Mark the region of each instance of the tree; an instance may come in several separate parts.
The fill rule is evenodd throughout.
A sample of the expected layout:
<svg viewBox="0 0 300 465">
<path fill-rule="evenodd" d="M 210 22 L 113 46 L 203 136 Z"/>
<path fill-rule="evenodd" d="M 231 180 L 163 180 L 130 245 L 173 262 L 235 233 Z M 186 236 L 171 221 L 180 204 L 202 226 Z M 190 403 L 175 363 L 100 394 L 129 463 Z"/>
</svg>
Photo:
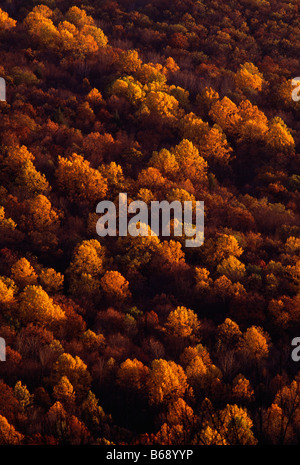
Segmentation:
<svg viewBox="0 0 300 465">
<path fill-rule="evenodd" d="M 239 327 L 238 324 L 233 321 L 229 318 L 226 318 L 224 322 L 217 327 L 218 342 L 221 346 L 223 345 L 228 348 L 236 348 L 241 342 L 242 336 L 242 332 Z"/>
<path fill-rule="evenodd" d="M 222 100 L 219 100 L 214 103 L 213 104 L 209 112 L 210 118 L 223 129 L 227 135 L 227 133 L 230 135 L 235 134 L 237 130 L 240 123 L 240 118 L 238 108 L 232 100 L 225 96 Z"/>
<path fill-rule="evenodd" d="M 244 375 L 240 374 L 239 374 L 234 378 L 233 383 L 232 391 L 233 399 L 240 404 L 241 403 L 248 403 L 252 400 L 254 399 L 254 392 L 252 388 L 248 379 L 246 379 Z"/>
<path fill-rule="evenodd" d="M 199 145 L 199 151 L 202 157 L 209 162 L 217 163 L 221 165 L 227 165 L 231 158 L 233 150 L 229 145 L 224 133 L 220 131 L 218 127 L 212 127 L 209 131 L 204 137 L 202 142 Z"/>
<path fill-rule="evenodd" d="M 126 300 L 132 296 L 129 289 L 129 282 L 117 271 L 106 271 L 100 281 L 101 288 L 108 299 L 113 302 L 120 303 Z"/>
<path fill-rule="evenodd" d="M 243 336 L 241 343 L 241 350 L 244 355 L 247 359 L 254 360 L 260 360 L 267 357 L 269 353 L 268 341 L 269 337 L 265 333 L 261 327 L 252 326 L 247 329 Z"/>
<path fill-rule="evenodd" d="M 57 323 L 65 320 L 65 315 L 60 306 L 55 304 L 45 291 L 43 290 L 41 286 L 33 285 L 27 285 L 20 295 L 19 298 L 19 317 L 23 324 L 34 323 L 51 328 Z"/>
<path fill-rule="evenodd" d="M 102 432 L 105 421 L 110 420 L 105 414 L 103 408 L 99 404 L 99 402 L 95 395 L 92 391 L 89 391 L 87 396 L 82 403 L 81 408 L 83 418 L 86 425 L 98 434 Z"/>
<path fill-rule="evenodd" d="M 182 249 L 182 245 L 179 241 L 172 240 L 168 241 L 164 241 L 158 244 L 157 248 L 157 252 L 153 260 L 153 266 L 159 266 L 161 271 L 168 272 L 176 272 L 176 270 L 182 269 L 186 268 L 185 255 Z"/>
<path fill-rule="evenodd" d="M 250 62 L 245 62 L 247 63 L 242 64 L 239 69 L 235 76 L 235 80 L 237 87 L 244 91 L 261 91 L 265 82 L 262 73 L 260 73 L 258 69 L 254 64 Z"/>
<path fill-rule="evenodd" d="M 32 404 L 34 399 L 34 396 L 30 394 L 29 390 L 28 390 L 26 385 L 23 385 L 21 381 L 18 381 L 15 386 L 14 389 L 14 394 L 19 403 L 21 407 L 22 411 L 26 411 Z"/>
<path fill-rule="evenodd" d="M 194 183 L 196 188 L 197 187 L 204 184 L 207 179 L 207 162 L 201 157 L 197 148 L 193 144 L 193 143 L 186 139 L 184 139 L 174 148 L 173 152 L 176 160 L 185 179 L 190 179 Z"/>
<path fill-rule="evenodd" d="M 53 11 L 45 5 L 38 5 L 28 14 L 24 21 L 25 26 L 28 28 L 30 35 L 44 47 L 48 47 L 54 49 L 57 47 L 59 38 L 59 33 L 52 20 Z"/>
<path fill-rule="evenodd" d="M 168 361 L 161 359 L 157 359 L 152 362 L 148 383 L 148 392 L 150 404 L 167 404 L 171 401 L 183 397 L 187 390 L 188 389 L 187 378 L 181 366 L 172 361 Z"/>
<path fill-rule="evenodd" d="M 131 76 L 126 76 L 116 80 L 111 87 L 111 94 L 116 96 L 125 97 L 133 106 L 137 107 L 144 100 L 145 96 L 145 92 L 141 83 L 137 81 Z"/>
<path fill-rule="evenodd" d="M 92 107 L 97 108 L 105 104 L 105 102 L 103 98 L 101 93 L 97 88 L 93 88 L 88 94 L 86 98 L 88 102 L 88 103 L 92 105 Z"/>
<path fill-rule="evenodd" d="M 20 146 L 18 145 L 14 145 L 7 148 L 7 155 L 4 159 L 4 164 L 5 170 L 9 174 L 13 174 L 11 173 L 17 174 L 26 162 L 32 162 L 35 158 L 32 153 L 28 151 L 27 147 L 24 145 Z"/>
<path fill-rule="evenodd" d="M 134 50 L 127 50 L 129 51 L 125 51 L 121 52 L 117 63 L 118 72 L 121 74 L 126 73 L 124 74 L 131 75 L 137 72 L 140 68 L 142 64 L 142 60 L 139 58 L 138 51 Z"/>
<path fill-rule="evenodd" d="M 74 405 L 75 399 L 75 394 L 74 389 L 67 376 L 62 376 L 58 383 L 54 386 L 53 391 L 53 395 L 56 400 L 60 402 L 68 408 L 69 407 L 73 405 Z"/>
<path fill-rule="evenodd" d="M 0 415 L 0 444 L 3 445 L 19 445 L 22 441 L 24 437 L 23 435 L 16 431 L 14 427 L 8 423 L 7 419 L 4 416 Z"/>
<path fill-rule="evenodd" d="M 85 347 L 90 351 L 97 351 L 102 350 L 105 344 L 105 337 L 101 334 L 97 334 L 91 330 L 89 329 L 83 333 L 81 337 L 81 341 L 82 340 Z"/>
<path fill-rule="evenodd" d="M 9 17 L 8 13 L 7 13 L 1 9 L 0 10 L 0 28 L 1 32 L 4 31 L 6 31 L 12 29 L 16 26 L 17 22 L 17 21 Z"/>
<path fill-rule="evenodd" d="M 217 272 L 222 275 L 224 275 L 232 281 L 240 281 L 244 277 L 246 272 L 246 268 L 245 265 L 232 255 L 227 258 L 223 259 L 221 263 L 219 264 L 217 268 Z"/>
<path fill-rule="evenodd" d="M 146 96 L 145 100 L 142 107 L 140 111 L 140 115 L 144 117 L 148 118 L 152 121 L 158 124 L 175 125 L 176 122 L 181 113 L 179 110 L 179 103 L 176 98 L 169 94 L 165 92 L 159 91 L 150 91 Z"/>
<path fill-rule="evenodd" d="M 8 278 L 0 276 L 0 303 L 3 304 L 8 304 L 12 302 L 14 298 L 14 296 L 17 290 L 17 286 L 15 285 L 14 281 Z"/>
<path fill-rule="evenodd" d="M 107 189 L 107 185 L 106 181 L 98 170 L 96 170 L 90 167 L 90 163 L 81 156 L 75 153 L 68 159 L 58 156 L 58 166 L 56 172 L 57 181 L 60 189 L 65 192 L 70 199 L 74 201 L 82 201 L 95 202 L 101 200 L 106 195 Z"/>
<path fill-rule="evenodd" d="M 152 156 L 149 162 L 150 166 L 151 166 L 158 170 L 162 175 L 171 179 L 175 178 L 179 171 L 179 165 L 176 160 L 175 155 L 170 152 L 170 151 L 165 149 L 161 149 L 160 152 L 153 152 Z"/>
<path fill-rule="evenodd" d="M 212 279 L 209 277 L 210 273 L 206 268 L 196 267 L 195 268 L 195 276 L 196 282 L 195 287 L 197 292 L 201 294 L 209 289 L 212 283 Z"/>
<path fill-rule="evenodd" d="M 12 278 L 18 286 L 18 287 L 23 288 L 27 286 L 28 285 L 32 285 L 37 283 L 37 275 L 34 269 L 26 258 L 25 259 L 24 257 L 20 259 L 12 266 L 11 270 L 11 274 Z"/>
<path fill-rule="evenodd" d="M 238 127 L 238 136 L 239 134 L 238 142 L 246 142 L 263 143 L 265 140 L 265 136 L 268 131 L 268 120 L 264 113 L 258 109 L 257 105 L 252 105 L 249 100 L 243 100 L 239 106 L 239 114 L 241 118 L 240 123 Z"/>
<path fill-rule="evenodd" d="M 167 184 L 167 180 L 163 177 L 161 173 L 158 169 L 153 167 L 149 167 L 149 168 L 144 169 L 139 173 L 137 181 L 139 186 L 143 188 L 148 188 L 152 190 L 153 191 L 157 189 L 158 190 L 165 188 Z"/>
<path fill-rule="evenodd" d="M 263 431 L 266 438 L 272 444 L 279 445 L 290 444 L 294 443 L 295 436 L 290 419 L 284 414 L 283 410 L 277 403 L 273 403 L 264 413 L 263 418 Z"/>
<path fill-rule="evenodd" d="M 64 275 L 58 272 L 57 272 L 52 268 L 45 268 L 40 272 L 39 279 L 39 280 L 42 286 L 45 290 L 46 292 L 55 293 L 61 291 L 63 288 L 64 279 Z"/>
<path fill-rule="evenodd" d="M 177 338 L 191 338 L 195 337 L 198 338 L 198 334 L 200 327 L 200 323 L 196 314 L 194 311 L 185 307 L 181 306 L 170 312 L 165 325 L 167 333 Z"/>
<path fill-rule="evenodd" d="M 88 15 L 84 9 L 81 9 L 76 6 L 71 6 L 73 7 L 70 7 L 66 14 L 66 20 L 73 24 L 78 28 L 81 29 L 85 26 L 90 25 L 94 25 L 94 21 L 92 17 Z"/>
<path fill-rule="evenodd" d="M 38 171 L 36 169 L 32 161 L 28 160 L 22 165 L 16 178 L 16 183 L 24 193 L 25 191 L 27 196 L 31 196 L 35 194 L 44 194 L 49 192 L 50 188 L 49 184 L 44 174 L 42 174 Z"/>
<path fill-rule="evenodd" d="M 155 438 L 156 443 L 165 445 L 186 444 L 190 443 L 193 430 L 196 424 L 196 418 L 192 409 L 181 397 L 173 403 L 169 403 L 168 410 L 166 417 L 166 422 L 161 427 Z"/>
<path fill-rule="evenodd" d="M 217 421 L 218 427 L 217 429 L 225 440 L 227 444 L 232 445 L 255 445 L 257 442 L 251 430 L 253 423 L 246 410 L 241 408 L 234 404 L 235 405 L 227 405 L 224 409 L 219 412 Z"/>
<path fill-rule="evenodd" d="M 209 125 L 200 118 L 196 116 L 193 112 L 188 113 L 190 114 L 186 114 L 180 123 L 183 139 L 187 139 L 192 142 L 199 148 L 204 136 L 208 134 L 209 130 Z"/>
<path fill-rule="evenodd" d="M 222 262 L 222 260 L 227 259 L 231 257 L 239 258 L 242 254 L 243 250 L 240 246 L 238 240 L 233 235 L 225 234 L 221 234 L 216 239 L 210 238 L 205 242 L 204 247 L 204 252 L 205 259 L 210 266 L 214 266 Z"/>
<path fill-rule="evenodd" d="M 76 295 L 81 295 L 86 293 L 97 292 L 100 284 L 100 277 L 104 272 L 105 248 L 101 246 L 100 241 L 94 239 L 84 241 L 76 246 L 73 252 L 73 258 L 67 271 L 67 273 L 70 278 L 70 292 Z"/>
<path fill-rule="evenodd" d="M 223 301 L 226 301 L 228 298 L 237 297 L 241 296 L 246 295 L 246 290 L 244 286 L 240 283 L 239 282 L 235 283 L 234 283 L 228 278 L 224 275 L 223 275 L 214 281 L 214 292 L 215 292 L 217 296 L 221 297 Z"/>
<path fill-rule="evenodd" d="M 149 368 L 140 361 L 136 359 L 126 359 L 121 365 L 118 371 L 117 376 L 117 380 L 121 387 L 126 390 L 133 390 L 137 392 L 144 391 L 146 387 L 146 383 L 149 375 Z"/>
<path fill-rule="evenodd" d="M 74 387 L 76 398 L 78 401 L 82 401 L 86 396 L 89 390 L 91 382 L 91 376 L 87 369 L 87 365 L 78 356 L 72 357 L 72 355 L 67 353 L 62 353 L 58 358 L 53 367 L 53 373 L 52 378 L 55 385 L 60 381 L 62 377 L 66 376 L 73 387 Z M 71 389 L 69 384 L 64 382 L 64 383 L 69 393 Z"/>
<path fill-rule="evenodd" d="M 26 201 L 26 215 L 22 215 L 20 223 L 22 227 L 34 233 L 36 232 L 45 233 L 54 233 L 58 227 L 60 222 L 60 214 L 52 206 L 51 202 L 45 195 L 40 194 Z"/>
<path fill-rule="evenodd" d="M 65 19 L 56 26 L 53 21 L 56 16 L 52 10 L 44 5 L 40 5 L 32 9 L 23 22 L 28 29 L 30 34 L 41 46 L 49 49 L 59 54 L 63 51 L 68 56 L 70 53 L 72 57 L 82 59 L 96 52 L 101 48 L 106 46 L 108 41 L 103 31 L 95 26 L 93 18 L 87 15 L 85 11 L 75 6 L 70 8 L 66 14 Z"/>
<path fill-rule="evenodd" d="M 286 125 L 280 117 L 276 117 L 270 120 L 268 133 L 266 135 L 266 143 L 267 147 L 271 150 L 275 150 L 278 152 L 284 152 L 293 151 L 295 146 L 294 140 L 289 130 Z"/>
<path fill-rule="evenodd" d="M 16 227 L 17 226 L 15 222 L 10 218 L 6 218 L 5 212 L 5 208 L 2 206 L 0 206 L 0 231 L 4 233 L 9 234 L 9 232 L 14 230 Z"/>
</svg>

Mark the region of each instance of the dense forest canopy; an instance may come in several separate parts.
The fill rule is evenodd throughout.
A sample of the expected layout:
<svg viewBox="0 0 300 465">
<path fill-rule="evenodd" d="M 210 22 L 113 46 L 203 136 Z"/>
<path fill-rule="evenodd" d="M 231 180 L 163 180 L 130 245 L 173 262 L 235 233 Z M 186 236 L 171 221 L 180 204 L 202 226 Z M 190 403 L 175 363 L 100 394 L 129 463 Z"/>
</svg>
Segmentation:
<svg viewBox="0 0 300 465">
<path fill-rule="evenodd" d="M 0 105 L 0 336 L 6 341 L 6 361 L 0 363 L 0 444 L 124 444 L 201 445 L 298 444 L 300 439 L 300 365 L 291 358 L 291 341 L 300 334 L 300 103 L 292 99 L 292 79 L 300 74 L 300 0 L 248 0 L 232 1 L 156 0 L 149 1 L 109 0 L 3 0 L 0 11 L 0 76 L 5 79 L 7 98 Z M 205 201 L 205 242 L 200 248 L 185 248 L 185 237 L 142 236 L 98 237 L 96 203 L 106 199 L 117 203 L 119 192 L 127 192 L 129 201 Z"/>
</svg>

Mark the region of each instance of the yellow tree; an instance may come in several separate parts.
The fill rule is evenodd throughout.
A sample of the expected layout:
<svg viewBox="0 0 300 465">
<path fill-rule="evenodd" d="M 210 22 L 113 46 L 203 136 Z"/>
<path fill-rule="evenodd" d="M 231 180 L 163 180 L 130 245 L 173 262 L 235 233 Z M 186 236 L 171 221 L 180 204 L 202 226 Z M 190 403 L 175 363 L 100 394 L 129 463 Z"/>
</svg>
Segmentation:
<svg viewBox="0 0 300 465">
<path fill-rule="evenodd" d="M 31 285 L 27 285 L 20 295 L 19 300 L 20 300 L 19 307 L 19 317 L 23 324 L 34 323 L 47 327 L 51 329 L 57 323 L 65 320 L 65 314 L 59 305 L 55 304 L 45 291 L 43 290 L 41 286 Z"/>
<path fill-rule="evenodd" d="M 263 431 L 265 436 L 271 444 L 278 445 L 293 444 L 295 440 L 295 433 L 292 426 L 291 418 L 287 417 L 282 408 L 278 404 L 274 402 L 263 414 Z"/>
<path fill-rule="evenodd" d="M 252 400 L 253 400 L 254 395 L 254 391 L 251 386 L 249 380 L 245 378 L 245 376 L 241 374 L 239 374 L 234 378 L 232 388 L 232 393 L 233 399 L 237 402 L 241 403 L 242 402 L 248 402 Z"/>
<path fill-rule="evenodd" d="M 195 285 L 196 291 L 200 293 L 201 294 L 209 289 L 212 284 L 212 279 L 209 277 L 210 273 L 206 268 L 199 267 L 195 267 L 195 279 L 196 283 Z"/>
<path fill-rule="evenodd" d="M 94 239 L 84 241 L 76 246 L 73 253 L 73 257 L 67 272 L 70 278 L 70 292 L 79 295 L 94 292 L 98 290 L 100 283 L 100 277 L 104 271 L 105 250 L 101 245 L 99 241 Z"/>
<path fill-rule="evenodd" d="M 33 402 L 33 395 L 31 395 L 26 385 L 23 385 L 21 381 L 17 381 L 14 388 L 14 395 L 18 401 L 21 408 L 23 412 L 31 406 Z"/>
<path fill-rule="evenodd" d="M 126 74 L 131 75 L 137 72 L 140 68 L 142 64 L 142 60 L 139 58 L 138 51 L 136 50 L 129 50 L 127 51 L 123 51 L 121 52 L 118 60 L 117 63 L 118 72 L 121 74 L 125 73 Z"/>
<path fill-rule="evenodd" d="M 0 445 L 20 445 L 24 437 L 23 435 L 16 431 L 14 427 L 8 423 L 7 419 L 4 416 L 0 415 Z"/>
<path fill-rule="evenodd" d="M 221 262 L 217 267 L 217 271 L 220 275 L 224 275 L 229 279 L 232 281 L 239 281 L 244 278 L 244 277 L 246 273 L 246 269 L 245 265 L 232 255 L 227 258 L 223 259 Z"/>
<path fill-rule="evenodd" d="M 188 140 L 192 142 L 199 147 L 203 138 L 209 131 L 209 125 L 200 118 L 195 115 L 192 111 L 191 113 L 185 115 L 183 119 L 181 120 L 180 125 L 181 130 L 183 138 Z"/>
<path fill-rule="evenodd" d="M 180 306 L 169 313 L 165 326 L 168 334 L 177 338 L 191 338 L 199 336 L 200 323 L 196 314 L 193 310 L 187 308 L 182 306 Z"/>
<path fill-rule="evenodd" d="M 50 186 L 44 174 L 40 173 L 35 167 L 31 160 L 29 160 L 22 164 L 15 181 L 17 186 L 23 189 L 26 195 L 39 194 L 45 194 L 50 190 Z"/>
<path fill-rule="evenodd" d="M 233 445 L 255 445 L 257 441 L 252 431 L 253 423 L 246 409 L 241 408 L 234 404 L 232 405 L 228 405 L 215 416 L 215 420 L 217 425 L 217 429 L 219 433 L 225 440 L 226 444 Z"/>
<path fill-rule="evenodd" d="M 250 62 L 245 62 L 247 63 L 242 64 L 237 72 L 235 76 L 235 80 L 237 87 L 243 91 L 251 90 L 252 91 L 256 91 L 260 92 L 263 88 L 264 83 L 265 83 L 263 75 L 254 64 Z"/>
<path fill-rule="evenodd" d="M 205 159 L 209 161 L 215 162 L 222 165 L 227 165 L 230 160 L 233 151 L 228 142 L 224 133 L 220 131 L 218 127 L 212 127 L 209 131 L 204 137 L 199 146 L 199 151 L 201 155 Z"/>
<path fill-rule="evenodd" d="M 152 362 L 148 382 L 148 392 L 150 404 L 167 404 L 179 398 L 184 396 L 188 388 L 187 378 L 181 366 L 172 361 L 167 361 L 163 359 L 157 359 Z"/>
<path fill-rule="evenodd" d="M 233 235 L 226 234 L 222 234 L 216 238 L 218 239 L 210 238 L 206 240 L 204 247 L 204 254 L 206 262 L 210 265 L 214 266 L 218 264 L 223 260 L 228 258 L 232 256 L 237 258 L 241 256 L 243 252 L 243 250 L 240 246 L 237 240 Z"/>
<path fill-rule="evenodd" d="M 11 276 L 12 278 L 18 286 L 19 288 L 23 288 L 27 286 L 27 285 L 36 284 L 37 282 L 37 275 L 34 269 L 26 258 L 24 258 L 24 257 L 20 259 L 12 266 L 11 271 Z"/>
<path fill-rule="evenodd" d="M 121 97 L 125 97 L 131 104 L 136 106 L 144 100 L 145 96 L 145 92 L 141 83 L 133 78 L 132 76 L 126 76 L 116 80 L 113 84 L 110 91 L 112 95 L 116 95 Z"/>
<path fill-rule="evenodd" d="M 122 275 L 122 274 L 117 271 L 106 271 L 106 272 L 101 279 L 100 282 L 101 287 L 104 293 L 109 300 L 115 303 L 121 303 L 132 296 L 129 289 L 129 283 Z"/>
<path fill-rule="evenodd" d="M 93 108 L 97 108 L 98 106 L 103 105 L 105 101 L 104 100 L 101 93 L 97 88 L 93 88 L 88 94 L 86 98 L 89 104 L 92 105 Z"/>
<path fill-rule="evenodd" d="M 228 278 L 224 275 L 223 275 L 214 281 L 214 291 L 218 297 L 219 296 L 224 302 L 228 298 L 235 296 L 236 297 L 246 295 L 246 290 L 243 285 L 239 282 L 234 283 Z"/>
<path fill-rule="evenodd" d="M 295 147 L 295 142 L 289 130 L 286 125 L 280 117 L 276 117 L 271 120 L 269 125 L 269 129 L 266 135 L 266 146 L 271 150 L 279 152 L 284 152 L 293 151 Z"/>
<path fill-rule="evenodd" d="M 9 173 L 14 173 L 14 174 L 18 173 L 21 167 L 28 161 L 33 162 L 34 158 L 33 154 L 29 151 L 25 145 L 20 146 L 14 145 L 7 148 L 7 155 L 4 159 L 5 172 L 6 170 Z"/>
<path fill-rule="evenodd" d="M 210 118 L 223 129 L 227 135 L 227 133 L 230 135 L 235 134 L 237 130 L 241 119 L 239 113 L 238 108 L 234 102 L 225 96 L 222 100 L 216 101 L 212 106 L 209 112 Z"/>
<path fill-rule="evenodd" d="M 74 153 L 69 159 L 58 157 L 58 166 L 56 172 L 57 181 L 60 188 L 63 191 L 74 201 L 85 201 L 94 202 L 103 198 L 107 191 L 107 185 L 106 180 L 99 171 L 90 167 L 90 163 L 81 156 Z"/>
<path fill-rule="evenodd" d="M 17 291 L 17 287 L 14 282 L 14 281 L 6 277 L 4 277 L 0 276 L 0 303 L 3 304 L 8 304 L 14 301 L 14 295 L 15 295 Z"/>
<path fill-rule="evenodd" d="M 43 194 L 39 194 L 26 202 L 27 210 L 26 215 L 22 215 L 20 223 L 25 228 L 30 230 L 34 232 L 38 231 L 39 232 L 48 233 L 55 232 L 59 225 L 60 221 L 60 214 L 53 208 L 51 203 L 49 199 L 45 196 Z"/>
<path fill-rule="evenodd" d="M 168 241 L 163 241 L 157 245 L 157 252 L 154 258 L 153 263 L 154 266 L 159 266 L 160 269 L 167 272 L 170 271 L 170 272 L 175 271 L 185 266 L 185 255 L 182 249 L 182 245 L 179 241 L 172 240 Z"/>
<path fill-rule="evenodd" d="M 200 114 L 206 117 L 207 117 L 212 105 L 217 101 L 219 100 L 219 93 L 210 87 L 206 87 L 197 95 L 196 99 L 196 103 L 199 109 Z"/>
<path fill-rule="evenodd" d="M 187 444 L 191 439 L 191 435 L 196 424 L 196 416 L 195 416 L 192 408 L 181 398 L 180 398 L 169 405 L 165 424 L 164 422 L 156 436 L 156 442 L 164 445 Z"/>
<path fill-rule="evenodd" d="M 24 25 L 28 28 L 30 35 L 42 45 L 49 48 L 54 49 L 58 48 L 59 42 L 59 33 L 53 22 L 51 18 L 53 15 L 53 11 L 45 5 L 38 5 L 28 14 L 24 21 Z"/>
<path fill-rule="evenodd" d="M 81 339 L 85 347 L 90 351 L 98 351 L 102 349 L 103 349 L 105 342 L 105 337 L 101 334 L 97 334 L 91 330 L 89 329 L 83 333 L 81 337 Z"/>
<path fill-rule="evenodd" d="M 126 359 L 121 365 L 118 371 L 117 376 L 117 380 L 123 389 L 128 390 L 132 389 L 137 392 L 144 391 L 146 387 L 146 383 L 149 373 L 149 368 L 140 361 L 136 359 Z"/>
<path fill-rule="evenodd" d="M 74 389 L 67 376 L 62 376 L 58 383 L 54 386 L 53 391 L 53 397 L 58 401 L 62 403 L 67 408 L 68 408 L 74 405 L 75 399 L 75 394 Z"/>
<path fill-rule="evenodd" d="M 217 327 L 217 332 L 218 342 L 222 347 L 222 345 L 229 348 L 235 348 L 241 343 L 242 337 L 242 332 L 239 327 L 237 323 L 228 318 L 226 318 L 224 322 Z"/>
<path fill-rule="evenodd" d="M 266 116 L 263 112 L 259 110 L 257 106 L 252 104 L 249 100 L 246 99 L 241 102 L 239 106 L 239 113 L 241 120 L 238 129 L 238 142 L 263 142 L 266 134 L 268 130 L 268 120 Z"/>
<path fill-rule="evenodd" d="M 53 367 L 53 373 L 52 377 L 54 385 L 55 385 L 60 381 L 62 377 L 66 376 L 73 387 L 75 391 L 76 398 L 79 400 L 83 400 L 87 394 L 89 390 L 91 382 L 91 376 L 87 369 L 87 365 L 83 362 L 81 358 L 77 356 L 73 357 L 72 358 L 72 354 L 64 353 L 59 356 Z"/>
<path fill-rule="evenodd" d="M 55 293 L 61 291 L 63 288 L 64 279 L 64 275 L 58 272 L 57 272 L 52 268 L 45 268 L 40 272 L 39 279 L 39 280 L 46 292 Z"/>
<path fill-rule="evenodd" d="M 174 125 L 177 121 L 177 119 L 182 113 L 179 108 L 179 104 L 178 100 L 174 97 L 165 92 L 159 91 L 150 91 L 146 96 L 145 100 L 140 111 L 141 116 L 150 117 L 152 121 L 162 124 Z"/>
<path fill-rule="evenodd" d="M 171 179 L 175 178 L 179 171 L 179 165 L 176 160 L 175 155 L 170 152 L 170 151 L 166 149 L 162 149 L 158 152 L 153 152 L 152 156 L 149 162 L 149 165 L 157 169 L 162 175 Z"/>
<path fill-rule="evenodd" d="M 94 25 L 94 21 L 92 17 L 88 15 L 84 9 L 80 9 L 79 7 L 75 6 L 71 7 L 70 7 L 66 14 L 66 20 L 73 24 L 78 28 L 81 29 L 85 26 L 90 25 Z"/>
<path fill-rule="evenodd" d="M 139 186 L 142 188 L 148 188 L 153 191 L 156 189 L 162 190 L 168 186 L 168 184 L 167 180 L 161 173 L 158 169 L 150 166 L 149 168 L 144 169 L 139 173 L 137 181 Z"/>
<path fill-rule="evenodd" d="M 207 169 L 208 165 L 204 158 L 200 156 L 198 149 L 194 146 L 192 142 L 184 138 L 172 151 L 183 175 L 185 179 L 189 179 L 197 186 L 202 185 L 207 179 Z"/>
<path fill-rule="evenodd" d="M 6 218 L 5 215 L 5 210 L 3 206 L 0 206 L 0 231 L 8 233 L 9 231 L 13 231 L 16 227 L 17 226 L 15 222 L 10 218 Z"/>
<path fill-rule="evenodd" d="M 1 9 L 0 10 L 0 30 L 1 32 L 6 31 L 12 29 L 16 26 L 17 21 L 9 17 L 8 13 L 7 13 Z"/>
<path fill-rule="evenodd" d="M 264 332 L 262 328 L 256 326 L 252 326 L 247 329 L 243 336 L 241 343 L 241 350 L 246 359 L 258 361 L 267 357 L 269 353 L 269 349 L 268 344 L 269 336 Z"/>
<path fill-rule="evenodd" d="M 106 419 L 109 419 L 109 415 L 107 418 L 103 409 L 99 404 L 99 402 L 95 395 L 92 391 L 89 391 L 87 396 L 82 403 L 81 408 L 82 413 L 85 424 L 90 428 L 88 429 L 94 429 L 99 433 L 99 427 L 104 423 Z"/>
<path fill-rule="evenodd" d="M 147 89 L 158 90 L 166 90 L 165 84 L 167 79 L 165 75 L 162 71 L 164 70 L 161 64 L 146 63 L 141 65 L 139 69 L 137 70 L 136 75 L 137 79 L 144 85 L 145 85 Z"/>
</svg>

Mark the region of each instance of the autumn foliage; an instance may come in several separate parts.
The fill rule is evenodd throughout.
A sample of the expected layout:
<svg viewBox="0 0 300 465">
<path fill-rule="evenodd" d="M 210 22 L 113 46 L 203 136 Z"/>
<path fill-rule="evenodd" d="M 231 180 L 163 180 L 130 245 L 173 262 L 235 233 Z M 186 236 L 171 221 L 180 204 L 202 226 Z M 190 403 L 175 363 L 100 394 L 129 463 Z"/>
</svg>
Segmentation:
<svg viewBox="0 0 300 465">
<path fill-rule="evenodd" d="M 291 99 L 291 79 L 299 74 L 299 2 L 278 0 L 194 1 L 185 0 L 140 2 L 117 1 L 16 1 L 2 1 L 0 12 L 0 76 L 6 80 L 7 100 L 0 102 L 0 336 L 6 340 L 6 362 L 0 362 L 0 445 L 116 445 L 215 445 L 300 444 L 300 377 L 297 363 L 291 360 L 291 341 L 300 332 L 300 105 Z M 187 248 L 183 237 L 147 236 L 98 237 L 96 203 L 106 199 L 116 203 L 120 192 L 128 193 L 128 200 L 159 201 L 205 201 L 205 241 L 200 248 Z"/>
</svg>

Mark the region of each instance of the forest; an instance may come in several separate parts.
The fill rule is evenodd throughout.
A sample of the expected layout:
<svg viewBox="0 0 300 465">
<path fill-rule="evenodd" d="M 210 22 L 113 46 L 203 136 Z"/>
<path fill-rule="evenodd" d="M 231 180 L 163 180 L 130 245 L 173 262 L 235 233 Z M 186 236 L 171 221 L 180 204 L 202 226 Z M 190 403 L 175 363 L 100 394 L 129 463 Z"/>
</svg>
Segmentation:
<svg viewBox="0 0 300 465">
<path fill-rule="evenodd" d="M 300 336 L 300 102 L 292 99 L 292 80 L 300 74 L 300 0 L 2 0 L 0 10 L 0 75 L 6 82 L 6 100 L 0 101 L 0 336 L 6 343 L 6 361 L 0 361 L 0 445 L 293 445 L 300 443 L 300 362 L 292 360 L 292 340 Z M 98 201 L 109 200 L 117 204 L 119 193 L 128 193 L 128 203 L 140 199 L 148 205 L 153 201 L 204 201 L 205 240 L 201 247 L 185 247 L 185 236 L 99 236 L 96 230 Z"/>
</svg>

